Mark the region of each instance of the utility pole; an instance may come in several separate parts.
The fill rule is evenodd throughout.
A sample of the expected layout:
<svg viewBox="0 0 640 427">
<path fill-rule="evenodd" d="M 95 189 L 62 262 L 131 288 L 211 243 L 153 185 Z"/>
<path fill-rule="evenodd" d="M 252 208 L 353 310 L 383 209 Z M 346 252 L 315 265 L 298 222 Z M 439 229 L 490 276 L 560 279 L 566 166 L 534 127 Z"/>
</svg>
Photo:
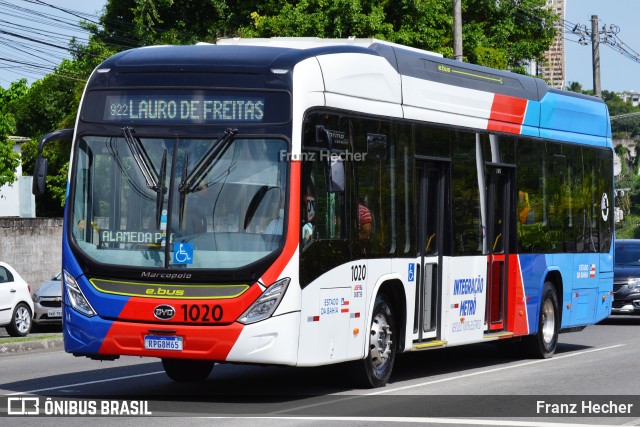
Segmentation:
<svg viewBox="0 0 640 427">
<path fill-rule="evenodd" d="M 602 94 L 601 92 L 600 69 L 599 41 L 598 20 L 598 15 L 591 15 L 591 30 L 592 52 L 593 74 L 593 85 L 595 97 L 596 96 L 601 98 Z"/>
<path fill-rule="evenodd" d="M 453 47 L 454 59 L 458 61 L 463 61 L 462 33 L 461 0 L 453 0 Z"/>
</svg>

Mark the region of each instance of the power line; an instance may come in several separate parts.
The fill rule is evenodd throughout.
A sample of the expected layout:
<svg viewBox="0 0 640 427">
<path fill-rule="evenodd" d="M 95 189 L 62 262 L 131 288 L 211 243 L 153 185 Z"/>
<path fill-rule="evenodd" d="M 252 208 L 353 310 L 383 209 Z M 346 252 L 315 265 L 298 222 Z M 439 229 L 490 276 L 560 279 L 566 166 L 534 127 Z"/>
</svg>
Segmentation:
<svg viewBox="0 0 640 427">
<path fill-rule="evenodd" d="M 604 24 L 595 35 L 600 43 L 603 44 L 626 57 L 636 62 L 640 63 L 640 54 L 621 40 L 618 36 L 620 29 L 617 25 L 612 24 L 608 27 Z M 593 31 L 584 24 L 575 24 L 571 32 L 581 38 L 577 42 L 582 45 L 587 45 L 591 43 Z"/>
<path fill-rule="evenodd" d="M 69 58 L 69 54 L 76 55 L 96 56 L 76 46 L 88 45 L 91 35 L 89 28 L 80 24 L 80 20 L 99 26 L 98 16 L 56 6 L 41 0 L 0 0 L 0 67 L 4 71 L 2 81 L 8 80 L 4 77 L 9 72 L 19 77 L 41 78 L 52 72 L 62 74 L 58 68 L 62 60 Z M 79 79 L 86 80 L 86 76 L 63 75 L 63 78 Z"/>
</svg>

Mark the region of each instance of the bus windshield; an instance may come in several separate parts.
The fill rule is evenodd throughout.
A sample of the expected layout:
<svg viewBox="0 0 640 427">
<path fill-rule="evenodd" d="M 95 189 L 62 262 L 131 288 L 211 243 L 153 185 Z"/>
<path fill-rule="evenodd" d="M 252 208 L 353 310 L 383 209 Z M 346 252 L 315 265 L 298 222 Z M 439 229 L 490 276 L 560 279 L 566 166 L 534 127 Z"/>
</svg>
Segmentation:
<svg viewBox="0 0 640 427">
<path fill-rule="evenodd" d="M 210 139 L 152 138 L 138 137 L 134 129 L 124 127 L 122 136 L 85 136 L 79 141 L 73 178 L 71 235 L 78 248 L 87 256 L 101 263 L 141 267 L 236 269 L 254 262 L 279 249 L 283 243 L 286 184 L 286 162 L 280 161 L 281 153 L 288 149 L 284 139 L 243 138 L 231 130 Z"/>
</svg>

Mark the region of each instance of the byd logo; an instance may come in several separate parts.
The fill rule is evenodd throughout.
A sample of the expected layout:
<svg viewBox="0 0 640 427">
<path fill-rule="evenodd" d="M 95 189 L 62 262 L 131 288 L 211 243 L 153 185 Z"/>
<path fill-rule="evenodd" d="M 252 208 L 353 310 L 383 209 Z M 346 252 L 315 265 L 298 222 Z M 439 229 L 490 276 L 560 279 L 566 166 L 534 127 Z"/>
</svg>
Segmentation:
<svg viewBox="0 0 640 427">
<path fill-rule="evenodd" d="M 175 314 L 175 310 L 172 306 L 168 305 L 158 305 L 154 310 L 154 316 L 159 319 L 162 320 L 169 320 L 174 317 Z"/>
</svg>

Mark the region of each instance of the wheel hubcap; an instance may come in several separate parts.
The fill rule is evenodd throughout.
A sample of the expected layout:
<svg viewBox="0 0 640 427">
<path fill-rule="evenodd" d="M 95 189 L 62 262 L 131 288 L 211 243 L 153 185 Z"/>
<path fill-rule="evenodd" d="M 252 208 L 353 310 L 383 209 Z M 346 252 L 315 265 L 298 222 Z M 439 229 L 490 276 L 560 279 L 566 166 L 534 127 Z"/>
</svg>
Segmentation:
<svg viewBox="0 0 640 427">
<path fill-rule="evenodd" d="M 392 334 L 389 323 L 384 315 L 380 313 L 374 319 L 371 327 L 370 342 L 370 358 L 376 369 L 380 369 L 387 363 L 391 352 L 391 336 Z"/>
<path fill-rule="evenodd" d="M 550 344 L 553 340 L 555 333 L 555 314 L 553 305 L 551 300 L 547 299 L 544 303 L 542 313 L 542 334 L 545 344 Z"/>
<path fill-rule="evenodd" d="M 25 333 L 29 330 L 31 319 L 29 312 L 25 307 L 19 307 L 16 313 L 16 318 L 15 323 L 16 327 L 20 333 Z"/>
</svg>

